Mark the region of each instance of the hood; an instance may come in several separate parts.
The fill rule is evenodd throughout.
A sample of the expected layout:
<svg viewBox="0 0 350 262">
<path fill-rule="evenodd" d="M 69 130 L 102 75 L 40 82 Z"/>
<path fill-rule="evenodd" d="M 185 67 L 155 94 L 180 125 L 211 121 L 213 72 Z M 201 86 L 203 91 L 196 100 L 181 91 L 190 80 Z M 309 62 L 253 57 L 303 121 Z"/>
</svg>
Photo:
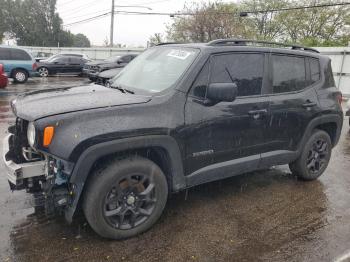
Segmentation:
<svg viewBox="0 0 350 262">
<path fill-rule="evenodd" d="M 108 79 L 112 78 L 118 74 L 119 74 L 119 72 L 124 68 L 113 68 L 115 69 L 106 70 L 100 73 L 98 76 L 102 78 L 106 78 Z"/>
<path fill-rule="evenodd" d="M 31 121 L 48 116 L 72 112 L 78 111 L 117 106 L 135 104 L 146 103 L 151 100 L 151 96 L 123 93 L 118 90 L 98 85 L 88 85 L 86 86 L 71 87 L 56 89 L 44 90 L 31 92 L 20 95 L 14 100 L 11 103 L 14 113 L 19 117 L 26 120 Z"/>
<path fill-rule="evenodd" d="M 97 66 L 101 67 L 102 66 L 107 66 L 105 67 L 113 66 L 111 67 L 119 65 L 118 63 L 109 61 L 94 61 L 86 63 L 86 65 L 91 66 Z"/>
<path fill-rule="evenodd" d="M 118 68 L 126 66 L 124 65 L 126 64 L 111 63 L 103 63 L 105 64 L 101 64 L 100 63 L 99 68 L 103 69 L 107 69 Z"/>
</svg>

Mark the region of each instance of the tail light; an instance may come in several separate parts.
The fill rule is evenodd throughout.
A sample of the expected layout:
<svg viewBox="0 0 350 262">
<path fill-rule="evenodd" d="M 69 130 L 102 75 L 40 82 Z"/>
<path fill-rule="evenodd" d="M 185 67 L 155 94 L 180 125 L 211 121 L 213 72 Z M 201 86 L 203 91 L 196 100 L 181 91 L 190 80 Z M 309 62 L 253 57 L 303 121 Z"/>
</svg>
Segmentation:
<svg viewBox="0 0 350 262">
<path fill-rule="evenodd" d="M 4 67 L 1 63 L 0 66 L 0 74 L 4 74 Z"/>
<path fill-rule="evenodd" d="M 343 98 L 342 99 L 342 94 L 340 91 L 337 95 L 337 99 L 339 104 L 341 105 Z"/>
<path fill-rule="evenodd" d="M 32 67 L 33 71 L 37 71 L 36 70 L 38 66 L 36 62 L 34 63 L 33 63 Z"/>
</svg>

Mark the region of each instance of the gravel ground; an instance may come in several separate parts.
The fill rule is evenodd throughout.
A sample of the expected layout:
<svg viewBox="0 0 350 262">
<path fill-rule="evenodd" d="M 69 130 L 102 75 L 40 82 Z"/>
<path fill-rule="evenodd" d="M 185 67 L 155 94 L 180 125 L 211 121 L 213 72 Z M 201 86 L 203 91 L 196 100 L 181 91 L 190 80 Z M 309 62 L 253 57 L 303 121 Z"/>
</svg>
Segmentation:
<svg viewBox="0 0 350 262">
<path fill-rule="evenodd" d="M 81 214 L 72 225 L 67 225 L 62 218 L 48 218 L 34 211 L 30 204 L 30 197 L 24 192 L 10 192 L 6 178 L 3 163 L 0 162 L 0 244 L 0 261 L 162 261 L 333 261 L 350 251 L 350 137 L 348 120 L 346 117 L 340 142 L 334 150 L 329 167 L 320 179 L 312 182 L 303 182 L 296 179 L 285 165 L 247 174 L 216 182 L 195 187 L 188 191 L 187 198 L 185 192 L 172 195 L 160 220 L 151 230 L 137 237 L 123 241 L 111 241 L 103 239 L 96 235 L 87 224 Z M 8 123 L 14 120 L 8 104 L 11 98 L 17 94 L 25 91 L 87 83 L 86 79 L 75 77 L 51 77 L 43 79 L 36 78 L 24 85 L 11 85 L 6 89 L 0 91 L 0 139 L 5 136 Z"/>
</svg>

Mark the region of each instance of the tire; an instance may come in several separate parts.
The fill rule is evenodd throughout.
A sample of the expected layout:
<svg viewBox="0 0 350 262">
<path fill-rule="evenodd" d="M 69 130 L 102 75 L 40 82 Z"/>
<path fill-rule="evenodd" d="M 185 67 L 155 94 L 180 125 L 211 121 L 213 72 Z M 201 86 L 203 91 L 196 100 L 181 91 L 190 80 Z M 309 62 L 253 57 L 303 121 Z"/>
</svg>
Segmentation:
<svg viewBox="0 0 350 262">
<path fill-rule="evenodd" d="M 83 201 L 83 210 L 87 220 L 96 233 L 103 237 L 113 239 L 123 239 L 135 236 L 149 229 L 159 218 L 162 213 L 166 203 L 168 194 L 168 187 L 166 177 L 158 166 L 150 160 L 139 157 L 131 157 L 126 159 L 111 161 L 105 168 L 95 171 L 88 182 Z"/>
<path fill-rule="evenodd" d="M 332 146 L 330 137 L 325 131 L 319 130 L 315 130 L 312 134 L 302 150 L 301 154 L 297 160 L 289 164 L 290 169 L 295 175 L 304 180 L 310 181 L 318 178 L 324 172 L 328 165 L 331 155 Z"/>
<path fill-rule="evenodd" d="M 15 83 L 19 83 L 22 84 L 26 82 L 27 82 L 28 78 L 28 72 L 22 69 L 15 69 L 12 74 L 12 76 L 14 80 Z"/>
<path fill-rule="evenodd" d="M 48 68 L 44 67 L 41 67 L 37 69 L 38 73 L 39 73 L 40 77 L 47 77 L 49 76 L 49 72 Z"/>
</svg>

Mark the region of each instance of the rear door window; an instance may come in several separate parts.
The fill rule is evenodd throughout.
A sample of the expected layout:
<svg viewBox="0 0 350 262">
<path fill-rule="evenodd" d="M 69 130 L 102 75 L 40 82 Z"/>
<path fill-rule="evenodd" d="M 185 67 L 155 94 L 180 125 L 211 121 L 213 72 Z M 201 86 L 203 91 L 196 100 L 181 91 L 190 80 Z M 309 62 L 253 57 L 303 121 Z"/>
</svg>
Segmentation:
<svg viewBox="0 0 350 262">
<path fill-rule="evenodd" d="M 71 57 L 70 60 L 70 64 L 79 65 L 82 63 L 82 59 L 80 58 L 75 57 Z"/>
<path fill-rule="evenodd" d="M 305 59 L 304 57 L 300 57 L 283 55 L 272 55 L 272 79 L 273 93 L 283 93 L 296 91 L 304 89 L 308 85 L 307 80 L 306 74 Z"/>
<path fill-rule="evenodd" d="M 11 49 L 11 60 L 21 60 L 28 61 L 32 60 L 28 53 L 23 50 L 17 49 Z"/>
</svg>

